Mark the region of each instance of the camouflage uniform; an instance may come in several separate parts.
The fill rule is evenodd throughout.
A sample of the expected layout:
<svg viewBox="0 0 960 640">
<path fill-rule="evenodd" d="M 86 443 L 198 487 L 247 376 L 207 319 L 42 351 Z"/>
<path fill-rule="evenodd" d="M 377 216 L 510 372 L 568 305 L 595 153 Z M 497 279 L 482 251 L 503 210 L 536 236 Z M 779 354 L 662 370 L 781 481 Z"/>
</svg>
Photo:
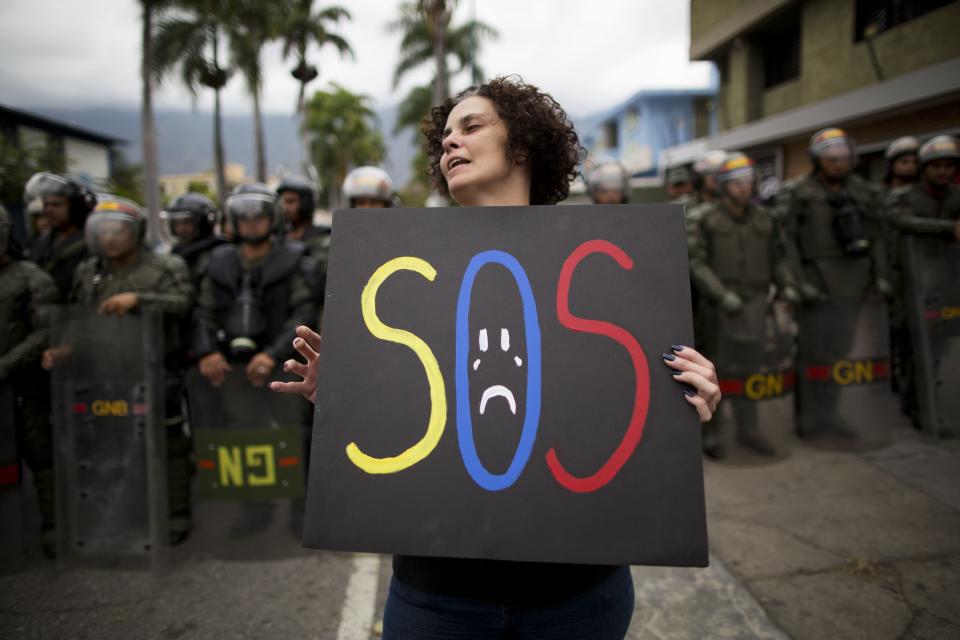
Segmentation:
<svg viewBox="0 0 960 640">
<path fill-rule="evenodd" d="M 688 240 L 691 278 L 700 294 L 697 312 L 699 330 L 698 345 L 716 364 L 721 375 L 754 373 L 770 363 L 765 362 L 766 323 L 771 312 L 769 295 L 773 284 L 783 290 L 794 285 L 794 278 L 783 252 L 778 225 L 769 212 L 759 205 L 749 204 L 742 216 L 735 215 L 722 200 L 701 205 L 688 220 Z M 754 402 L 738 402 L 733 405 L 739 443 L 760 452 L 772 453 L 772 449 L 758 433 L 756 406 Z M 704 433 L 705 449 L 709 448 L 710 442 L 720 424 L 714 424 Z M 727 347 L 720 348 L 721 337 Z"/>
<path fill-rule="evenodd" d="M 190 528 L 190 513 L 191 443 L 185 431 L 181 403 L 181 375 L 184 365 L 184 343 L 179 333 L 180 320 L 189 312 L 194 297 L 186 264 L 179 256 L 158 254 L 141 245 L 134 265 L 124 269 L 112 269 L 101 256 L 93 256 L 81 263 L 76 272 L 71 297 L 73 301 L 87 306 L 96 307 L 115 294 L 133 292 L 138 296 L 139 306 L 149 306 L 163 313 L 165 345 L 166 395 L 166 416 L 168 492 L 171 519 L 170 524 L 171 536 L 183 536 Z"/>
<path fill-rule="evenodd" d="M 901 240 L 904 236 L 913 235 L 931 238 L 940 238 L 947 242 L 955 241 L 955 227 L 960 216 L 960 187 L 950 184 L 944 197 L 936 199 L 922 182 L 891 191 L 887 199 L 885 216 L 890 230 L 892 273 L 896 292 L 891 311 L 891 328 L 895 378 L 904 409 L 911 414 L 916 408 L 916 383 L 904 293 L 904 267 L 901 257 Z"/>
<path fill-rule="evenodd" d="M 17 407 L 14 416 L 4 416 L 4 419 L 13 419 L 21 434 L 24 457 L 32 473 L 38 497 L 45 550 L 52 549 L 55 542 L 53 531 L 55 524 L 54 479 L 52 450 L 52 431 L 49 419 L 49 378 L 39 366 L 39 358 L 48 341 L 48 305 L 56 303 L 58 299 L 57 287 L 51 277 L 31 262 L 1 256 L 0 261 L 0 387 L 9 386 Z"/>
</svg>

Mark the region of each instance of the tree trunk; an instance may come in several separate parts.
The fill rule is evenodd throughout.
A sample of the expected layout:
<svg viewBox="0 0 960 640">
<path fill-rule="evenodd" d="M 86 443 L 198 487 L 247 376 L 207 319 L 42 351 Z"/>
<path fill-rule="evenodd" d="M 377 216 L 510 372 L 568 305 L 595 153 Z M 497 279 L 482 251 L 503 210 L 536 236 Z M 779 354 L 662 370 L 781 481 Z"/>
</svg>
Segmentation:
<svg viewBox="0 0 960 640">
<path fill-rule="evenodd" d="M 220 95 L 220 88 L 215 88 L 215 94 L 214 117 L 214 157 L 218 204 L 222 209 L 227 195 L 226 188 L 223 145 L 222 136 L 222 125 Z M 216 31 L 214 29 L 213 40 L 213 65 L 215 69 L 219 69 L 218 58 L 218 39 Z"/>
<path fill-rule="evenodd" d="M 153 60 L 152 49 L 152 37 L 153 5 L 152 0 L 142 0 L 143 11 L 142 32 L 142 57 L 141 66 L 142 88 L 141 123 L 141 137 L 145 196 L 148 219 L 148 238 L 151 243 L 157 243 L 161 236 L 160 221 L 159 217 L 161 206 L 158 171 L 158 159 L 156 135 L 152 99 L 153 78 L 152 73 Z"/>
<path fill-rule="evenodd" d="M 256 178 L 258 182 L 265 183 L 267 170 L 266 149 L 264 137 L 263 124 L 260 103 L 260 87 L 255 85 L 251 91 L 253 99 L 254 117 L 255 150 L 256 152 Z"/>
<path fill-rule="evenodd" d="M 446 37 L 446 30 L 448 23 L 448 13 L 445 0 L 435 0 L 431 5 L 431 12 L 430 16 L 436 76 L 434 80 L 433 97 L 433 105 L 441 105 L 449 96 L 449 82 L 447 64 Z"/>
</svg>

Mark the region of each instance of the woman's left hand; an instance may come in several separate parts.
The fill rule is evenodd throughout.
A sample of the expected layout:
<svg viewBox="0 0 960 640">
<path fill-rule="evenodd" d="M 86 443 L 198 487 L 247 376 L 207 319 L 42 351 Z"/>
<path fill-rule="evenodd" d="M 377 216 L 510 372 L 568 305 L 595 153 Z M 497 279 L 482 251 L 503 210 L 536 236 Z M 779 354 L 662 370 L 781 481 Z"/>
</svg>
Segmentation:
<svg viewBox="0 0 960 640">
<path fill-rule="evenodd" d="M 673 370 L 674 379 L 691 387 L 684 390 L 685 399 L 697 409 L 701 423 L 708 422 L 716 410 L 721 398 L 721 394 L 714 364 L 698 352 L 692 348 L 680 345 L 673 345 L 670 353 L 665 353 L 662 357 L 665 364 Z"/>
</svg>

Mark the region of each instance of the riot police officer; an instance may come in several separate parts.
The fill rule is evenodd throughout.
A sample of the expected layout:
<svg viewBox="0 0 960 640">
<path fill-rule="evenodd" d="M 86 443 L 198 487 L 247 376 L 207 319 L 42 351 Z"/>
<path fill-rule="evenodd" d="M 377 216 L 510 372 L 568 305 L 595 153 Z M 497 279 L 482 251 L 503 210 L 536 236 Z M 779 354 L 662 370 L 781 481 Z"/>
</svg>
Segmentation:
<svg viewBox="0 0 960 640">
<path fill-rule="evenodd" d="M 283 215 L 274 194 L 248 192 L 234 194 L 226 202 L 227 223 L 233 228 L 235 243 L 218 247 L 211 253 L 207 272 L 201 282 L 195 314 L 194 351 L 200 359 L 200 372 L 216 386 L 220 384 L 231 363 L 243 365 L 253 386 L 261 386 L 277 363 L 292 356 L 290 344 L 296 325 L 313 321 L 314 304 L 304 265 L 304 246 L 300 243 L 282 239 Z"/>
<path fill-rule="evenodd" d="M 393 206 L 395 195 L 393 182 L 387 173 L 378 167 L 368 166 L 362 166 L 354 169 L 346 176 L 343 186 L 343 194 L 350 208 L 385 208 Z"/>
<path fill-rule="evenodd" d="M 47 306 L 58 301 L 58 292 L 52 277 L 31 262 L 25 260 L 12 237 L 12 222 L 6 210 L 0 205 L 0 394 L 12 402 L 12 406 L 4 406 L 0 412 L 7 413 L 3 418 L 11 428 L 0 429 L 0 433 L 12 437 L 19 431 L 25 459 L 32 472 L 39 500 L 42 541 L 45 553 L 51 554 L 55 544 L 54 527 L 55 518 L 52 450 L 45 377 L 39 367 L 40 357 L 48 342 Z M 12 442 L 2 442 L 4 452 L 16 450 Z M 20 526 L 18 521 L 3 526 Z"/>
<path fill-rule="evenodd" d="M 624 166 L 614 160 L 600 161 L 587 176 L 587 184 L 589 195 L 595 204 L 625 204 L 629 202 L 629 176 Z"/>
<path fill-rule="evenodd" d="M 31 177 L 26 186 L 24 200 L 29 202 L 38 197 L 42 198 L 45 216 L 51 229 L 39 238 L 31 249 L 31 259 L 52 276 L 58 287 L 61 303 L 66 301 L 72 288 L 74 271 L 82 260 L 88 255 L 83 233 L 86 218 L 96 204 L 97 198 L 91 188 L 78 178 L 46 172 L 40 172 Z"/>
<path fill-rule="evenodd" d="M 316 322 L 315 294 L 310 282 L 315 267 L 304 256 L 304 244 L 284 239 L 284 217 L 275 193 L 249 189 L 245 192 L 233 194 L 226 202 L 227 222 L 233 230 L 235 243 L 217 247 L 210 256 L 207 272 L 201 282 L 194 317 L 195 325 L 193 351 L 199 359 L 199 372 L 215 387 L 223 386 L 228 371 L 235 367 L 240 367 L 253 387 L 262 387 L 279 364 L 293 357 L 292 343 L 297 325 Z M 241 518 L 234 525 L 236 534 L 248 534 L 268 525 L 273 512 L 271 503 L 245 502 Z M 312 415 L 304 415 L 304 451 L 308 452 Z M 291 527 L 298 536 L 300 507 L 291 510 Z"/>
<path fill-rule="evenodd" d="M 727 154 L 724 150 L 712 150 L 704 153 L 694 162 L 692 181 L 693 191 L 676 199 L 671 203 L 684 204 L 689 213 L 695 207 L 706 202 L 711 202 L 719 196 L 718 183 L 716 176 L 726 160 Z"/>
<path fill-rule="evenodd" d="M 321 242 L 329 235 L 329 229 L 312 224 L 315 207 L 315 196 L 313 186 L 303 178 L 295 176 L 286 176 L 279 183 L 276 190 L 286 221 L 286 239 L 302 242 L 305 246 L 308 253 L 312 251 L 314 244 Z"/>
<path fill-rule="evenodd" d="M 777 199 L 778 217 L 785 230 L 784 249 L 795 272 L 803 302 L 811 307 L 811 313 L 801 313 L 799 318 L 800 344 L 799 358 L 841 357 L 852 345 L 860 306 L 870 293 L 888 298 L 892 293 L 883 233 L 881 206 L 877 189 L 852 171 L 856 159 L 852 139 L 840 128 L 826 128 L 812 135 L 808 150 L 813 167 L 809 175 L 786 185 Z M 805 400 L 801 392 L 800 434 L 812 436 L 815 431 L 834 437 L 853 438 L 855 434 L 840 417 L 827 427 L 825 421 L 804 410 L 817 405 L 821 418 L 832 412 L 840 396 L 833 394 L 814 402 L 811 395 Z M 830 324 L 830 333 L 823 333 L 820 322 Z M 822 315 L 832 314 L 828 322 Z M 822 313 L 813 312 L 816 306 Z"/>
<path fill-rule="evenodd" d="M 887 148 L 884 155 L 887 167 L 884 183 L 890 191 L 903 187 L 908 186 L 916 182 L 918 178 L 918 157 L 919 143 L 917 139 L 911 136 L 906 136 L 895 139 Z"/>
<path fill-rule="evenodd" d="M 134 313 L 147 306 L 162 313 L 164 326 L 165 412 L 170 540 L 173 545 L 182 542 L 189 534 L 191 525 L 190 494 L 191 465 L 190 461 L 191 443 L 186 433 L 181 404 L 184 342 L 179 333 L 180 321 L 188 313 L 193 301 L 193 293 L 187 265 L 180 256 L 158 254 L 145 245 L 147 219 L 141 207 L 132 201 L 112 195 L 102 195 L 86 225 L 86 236 L 92 255 L 81 263 L 76 270 L 70 301 L 98 310 L 100 314 L 121 316 Z M 53 367 L 55 355 L 48 352 L 45 356 L 45 367 Z"/>
<path fill-rule="evenodd" d="M 719 199 L 699 206 L 699 215 L 688 223 L 691 278 L 700 293 L 698 311 L 702 319 L 704 351 L 716 362 L 720 377 L 738 376 L 745 377 L 771 364 L 764 359 L 767 319 L 771 312 L 769 293 L 774 284 L 785 299 L 798 302 L 799 297 L 789 265 L 782 253 L 778 227 L 774 218 L 766 209 L 753 203 L 756 175 L 753 161 L 742 154 L 730 154 L 717 173 Z M 776 451 L 759 430 L 756 403 L 746 402 L 731 402 L 736 425 L 736 439 L 739 444 L 761 455 L 772 456 Z M 719 412 L 703 433 L 704 453 L 717 460 L 725 455 L 718 434 L 723 419 Z"/>
<path fill-rule="evenodd" d="M 895 244 L 892 254 L 897 286 L 897 294 L 893 308 L 892 319 L 897 379 L 904 410 L 909 414 L 915 415 L 917 407 L 917 371 L 914 365 L 915 347 L 911 349 L 904 287 L 907 274 L 904 269 L 920 269 L 917 263 L 904 264 L 904 238 L 913 237 L 928 243 L 915 249 L 932 255 L 930 249 L 942 243 L 953 243 L 960 240 L 960 188 L 954 183 L 960 159 L 960 143 L 952 136 L 937 136 L 919 148 L 920 182 L 891 191 L 887 200 L 887 221 L 892 230 Z M 928 271 L 945 271 L 950 268 L 943 265 L 929 265 Z M 932 281 L 932 273 L 927 273 L 925 278 Z"/>
<path fill-rule="evenodd" d="M 228 241 L 216 233 L 217 209 L 213 202 L 203 194 L 190 192 L 175 197 L 159 216 L 168 224 L 166 230 L 172 241 L 172 252 L 184 259 L 189 269 L 192 283 L 197 286 L 205 271 L 210 252 L 217 246 Z"/>
<path fill-rule="evenodd" d="M 960 189 L 955 182 L 960 156 L 960 144 L 955 137 L 945 135 L 932 138 L 919 149 L 920 181 L 907 188 L 891 193 L 889 222 L 901 233 L 919 235 L 931 235 L 960 241 L 960 226 L 957 222 L 960 211 Z"/>
<path fill-rule="evenodd" d="M 683 166 L 669 168 L 665 175 L 666 191 L 668 201 L 675 201 L 684 196 L 691 194 L 693 190 L 691 173 L 688 167 Z"/>
</svg>

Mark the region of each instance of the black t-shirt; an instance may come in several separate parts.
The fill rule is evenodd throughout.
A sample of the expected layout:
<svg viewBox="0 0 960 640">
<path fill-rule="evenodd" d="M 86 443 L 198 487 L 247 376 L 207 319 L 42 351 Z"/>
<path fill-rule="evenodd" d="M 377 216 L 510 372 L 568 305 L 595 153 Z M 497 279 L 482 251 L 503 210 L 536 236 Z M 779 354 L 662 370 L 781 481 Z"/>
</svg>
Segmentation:
<svg viewBox="0 0 960 640">
<path fill-rule="evenodd" d="M 555 603 L 588 591 L 610 577 L 618 567 L 606 565 L 588 565 L 443 558 L 399 555 L 393 557 L 394 577 L 411 587 L 435 594 L 471 598 L 507 606 L 533 606 Z"/>
</svg>

